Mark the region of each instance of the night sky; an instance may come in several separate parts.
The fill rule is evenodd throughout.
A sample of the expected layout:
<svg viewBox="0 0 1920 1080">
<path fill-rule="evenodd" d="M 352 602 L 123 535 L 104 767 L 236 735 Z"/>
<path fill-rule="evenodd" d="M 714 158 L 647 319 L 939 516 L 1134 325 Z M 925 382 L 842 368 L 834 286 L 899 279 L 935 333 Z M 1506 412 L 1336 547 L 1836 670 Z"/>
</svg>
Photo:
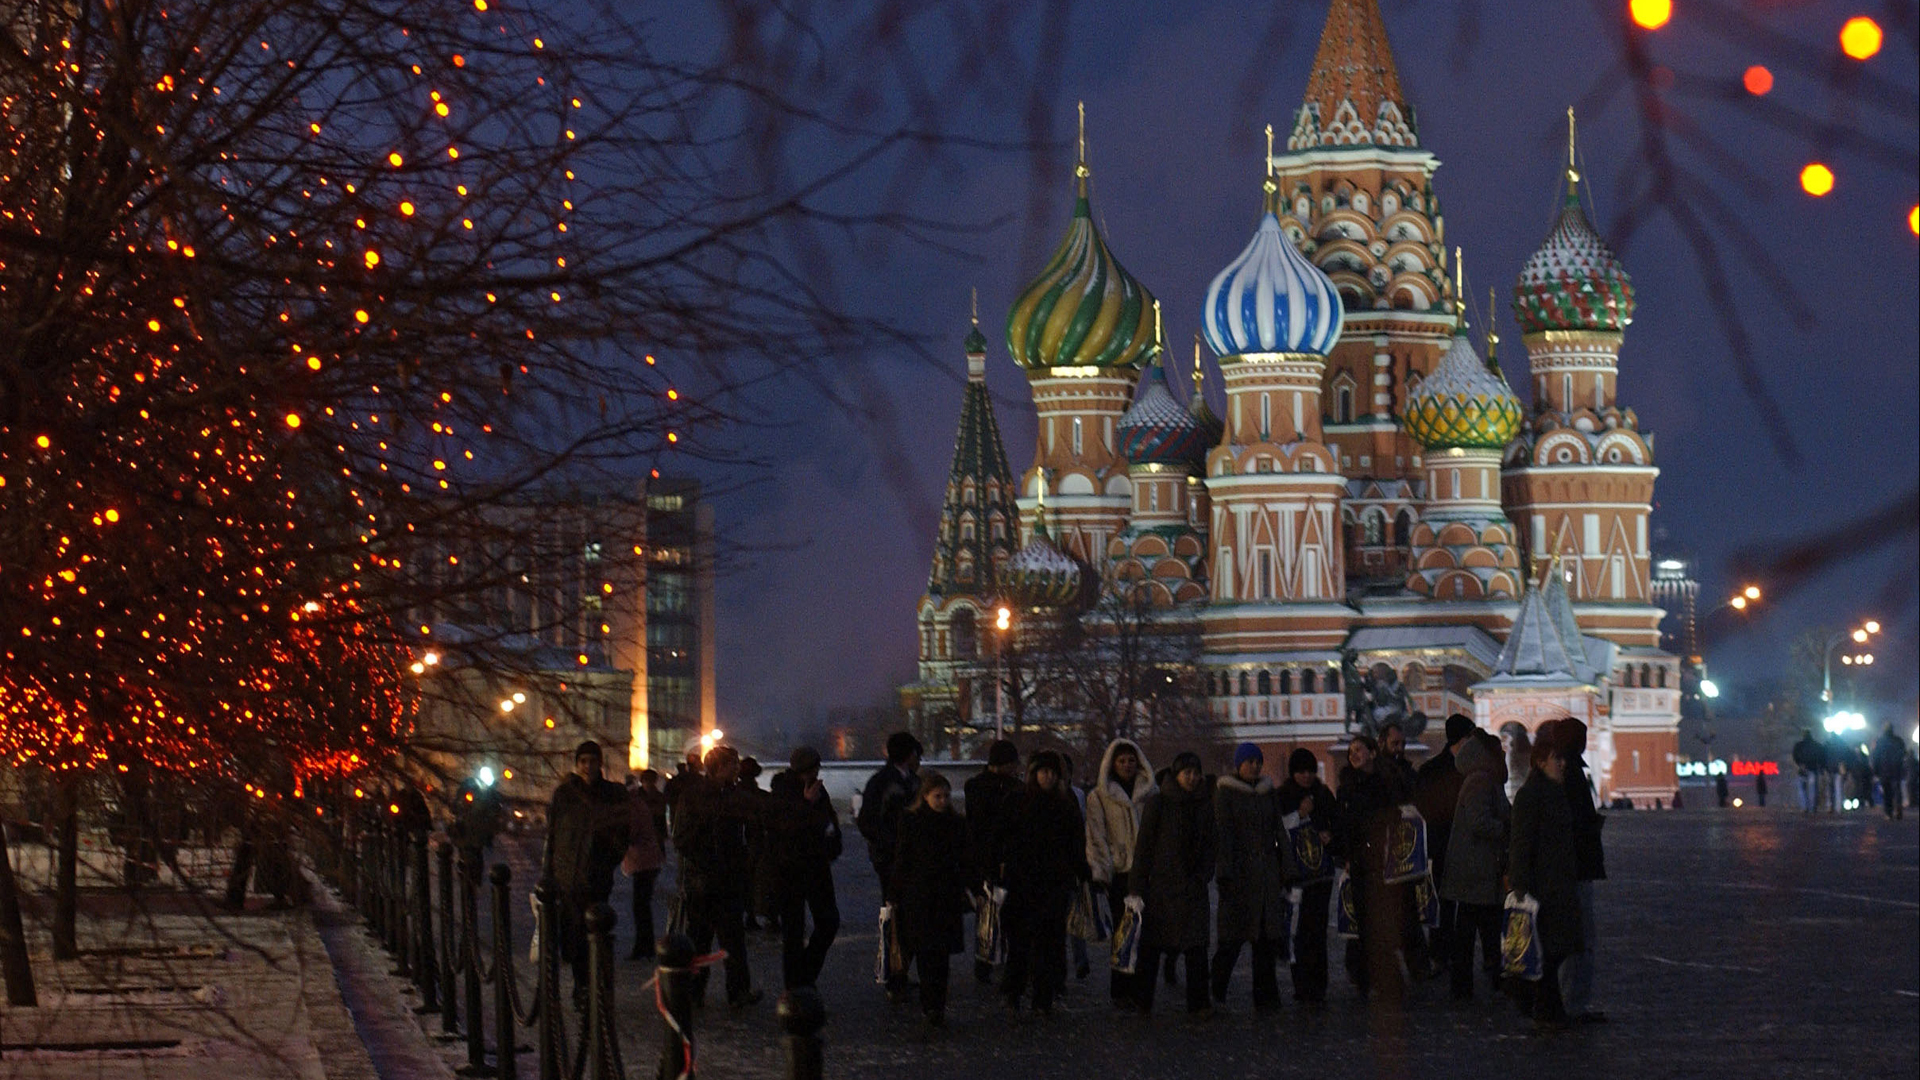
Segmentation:
<svg viewBox="0 0 1920 1080">
<path fill-rule="evenodd" d="M 1290 128 L 1326 9 L 1320 0 L 1282 4 L 1102 2 L 1074 3 L 1057 51 L 1046 51 L 1036 4 L 1011 6 L 1034 24 L 993 30 L 994 47 L 968 45 L 992 4 L 961 6 L 972 16 L 913 24 L 905 46 L 932 86 L 958 78 L 946 131 L 982 143 L 1023 141 L 1035 79 L 1056 141 L 1051 150 L 949 147 L 906 190 L 916 212 L 975 226 L 930 243 L 851 244 L 834 272 L 850 309 L 892 319 L 927 343 L 813 361 L 848 409 L 796 378 L 764 396 L 765 422 L 744 437 L 776 467 L 717 503 L 722 533 L 752 550 L 719 585 L 721 726 L 771 743 L 828 707 L 877 703 L 915 672 L 914 606 L 923 589 L 960 399 L 969 287 L 978 287 L 995 405 L 1013 469 L 1029 464 L 1035 425 L 1024 379 L 1004 351 L 1006 306 L 1057 243 L 1071 208 L 1069 143 L 1076 99 L 1086 100 L 1095 215 L 1113 252 L 1165 305 L 1168 339 L 1184 370 L 1204 285 L 1248 240 L 1259 212 L 1263 122 Z M 1676 1 L 1674 21 L 1650 39 L 1651 59 L 1680 73 L 1667 94 L 1680 159 L 1750 231 L 1811 319 L 1798 319 L 1723 220 L 1706 218 L 1763 386 L 1785 416 L 1795 459 L 1740 381 L 1696 257 L 1670 219 L 1656 209 L 1620 247 L 1639 299 L 1621 356 L 1620 399 L 1654 435 L 1659 477 L 1653 523 L 1667 549 L 1701 559 L 1703 608 L 1729 594 L 1734 553 L 1784 545 L 1878 508 L 1917 486 L 1920 347 L 1915 238 L 1905 219 L 1916 193 L 1913 5 L 1900 32 L 1877 4 Z M 1436 154 L 1448 245 L 1464 245 L 1478 341 L 1489 285 L 1497 287 L 1503 368 L 1524 397 L 1526 359 L 1507 307 L 1515 272 L 1548 232 L 1561 194 L 1565 107 L 1587 99 L 1579 142 L 1597 225 L 1616 239 L 1642 127 L 1635 88 L 1620 76 L 1619 3 L 1382 2 L 1422 145 Z M 1794 635 L 1878 615 L 1888 625 L 1868 691 L 1898 705 L 1902 729 L 1914 721 L 1916 560 L 1911 523 L 1902 540 L 1828 571 L 1744 629 L 1730 611 L 1712 617 L 1710 671 L 1734 696 L 1776 673 Z M 1859 89 L 1824 78 L 1842 21 L 1870 6 L 1890 26 L 1885 49 L 1867 69 L 1899 90 L 1889 108 L 1861 104 Z M 1819 121 L 1797 135 L 1758 123 L 1737 81 L 1757 61 L 1778 77 L 1768 101 Z M 871 170 L 835 192 L 846 206 L 882 202 L 901 189 L 897 173 Z M 858 57 L 823 23 L 816 63 L 832 82 Z M 1799 191 L 1798 170 L 1816 157 L 1833 165 L 1839 182 L 1823 200 Z M 1833 144 L 1839 131 L 1866 132 L 1905 154 L 1905 165 Z M 875 118 L 904 115 L 903 75 L 876 75 Z M 691 18 L 676 44 L 694 56 L 720 36 Z M 992 75 L 1007 41 L 1034 75 Z M 1744 17 L 1778 38 L 1724 31 Z M 1603 109 L 1587 95 L 1608 84 L 1618 88 Z"/>
</svg>

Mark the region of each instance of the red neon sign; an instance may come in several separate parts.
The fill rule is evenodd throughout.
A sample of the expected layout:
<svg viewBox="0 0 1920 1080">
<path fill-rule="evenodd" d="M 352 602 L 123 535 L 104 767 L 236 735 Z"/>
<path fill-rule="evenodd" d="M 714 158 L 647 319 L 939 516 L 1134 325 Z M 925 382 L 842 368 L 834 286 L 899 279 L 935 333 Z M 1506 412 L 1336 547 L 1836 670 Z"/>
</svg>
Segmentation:
<svg viewBox="0 0 1920 1080">
<path fill-rule="evenodd" d="M 1780 772 L 1778 765 L 1772 761 L 1734 761 L 1731 765 L 1731 774 L 1736 777 L 1765 775 L 1766 776 L 1778 776 Z"/>
</svg>

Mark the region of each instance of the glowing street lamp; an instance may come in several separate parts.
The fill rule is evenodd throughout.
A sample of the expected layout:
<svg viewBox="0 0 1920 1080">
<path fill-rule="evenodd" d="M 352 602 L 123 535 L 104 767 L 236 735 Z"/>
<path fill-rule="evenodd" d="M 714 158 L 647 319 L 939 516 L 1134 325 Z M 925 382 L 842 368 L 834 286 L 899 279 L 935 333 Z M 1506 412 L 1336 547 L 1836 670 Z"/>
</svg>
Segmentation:
<svg viewBox="0 0 1920 1080">
<path fill-rule="evenodd" d="M 1007 634 L 1012 624 L 1012 611 L 1008 606 L 1002 605 L 997 608 L 995 625 L 997 633 L 995 655 L 995 678 L 996 700 L 994 727 L 996 742 L 1004 738 L 1004 721 L 1006 710 L 1004 667 L 1004 654 Z"/>
<path fill-rule="evenodd" d="M 1716 699 L 1720 694 L 1719 688 L 1715 682 L 1709 679 L 1703 679 L 1700 683 L 1700 691 L 1703 696 L 1709 699 Z"/>
<path fill-rule="evenodd" d="M 1850 631 L 1843 631 L 1830 638 L 1823 656 L 1823 688 L 1821 700 L 1826 703 L 1832 703 L 1831 685 L 1831 663 L 1835 649 L 1842 643 L 1850 639 L 1857 643 L 1864 644 L 1873 636 L 1880 632 L 1881 626 L 1877 620 L 1868 619 L 1860 626 Z"/>
</svg>

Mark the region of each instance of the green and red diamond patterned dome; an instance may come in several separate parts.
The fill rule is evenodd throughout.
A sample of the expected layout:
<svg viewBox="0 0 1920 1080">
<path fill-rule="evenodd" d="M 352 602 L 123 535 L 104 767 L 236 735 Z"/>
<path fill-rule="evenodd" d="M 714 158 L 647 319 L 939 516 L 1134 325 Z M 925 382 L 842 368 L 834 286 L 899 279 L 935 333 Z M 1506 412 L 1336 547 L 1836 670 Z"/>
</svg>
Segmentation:
<svg viewBox="0 0 1920 1080">
<path fill-rule="evenodd" d="M 1634 295 L 1629 275 L 1588 220 L 1576 197 L 1569 194 L 1556 226 L 1538 251 L 1526 261 L 1515 286 L 1513 312 L 1524 333 L 1572 330 L 1619 332 L 1632 321 Z"/>
</svg>

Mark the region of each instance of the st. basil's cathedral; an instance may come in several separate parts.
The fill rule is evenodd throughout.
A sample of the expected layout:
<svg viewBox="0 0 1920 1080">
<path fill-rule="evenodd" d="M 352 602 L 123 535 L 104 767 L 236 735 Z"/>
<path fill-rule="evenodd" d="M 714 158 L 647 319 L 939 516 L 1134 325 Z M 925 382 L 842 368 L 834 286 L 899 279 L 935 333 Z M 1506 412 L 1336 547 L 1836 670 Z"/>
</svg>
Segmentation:
<svg viewBox="0 0 1920 1080">
<path fill-rule="evenodd" d="M 1420 144 L 1375 0 L 1333 0 L 1303 100 L 1281 152 L 1269 147 L 1263 203 L 1251 238 L 1200 297 L 1203 335 L 1215 359 L 1178 376 L 1160 330 L 1159 303 L 1108 248 L 1094 222 L 1083 138 L 1072 221 L 1053 258 L 1011 305 L 1006 348 L 1027 376 L 1039 422 L 1033 463 L 1014 479 L 984 382 L 988 343 L 976 324 L 964 343 L 969 376 L 927 591 L 919 604 L 920 680 L 903 693 L 916 728 L 940 747 L 967 752 L 1009 719 L 1002 654 L 1036 630 L 1076 619 L 1093 651 L 1119 611 L 1149 609 L 1152 632 L 1169 642 L 1212 741 L 1262 743 L 1271 762 L 1302 745 L 1323 755 L 1388 717 L 1411 729 L 1460 711 L 1513 743 L 1545 721 L 1571 714 L 1590 726 L 1589 760 L 1602 795 L 1649 803 L 1674 792 L 1680 689 L 1678 657 L 1661 650 L 1648 544 L 1655 442 L 1617 397 L 1618 354 L 1635 305 L 1629 276 L 1588 220 L 1570 138 L 1564 203 L 1542 246 L 1520 269 L 1511 304 L 1528 358 L 1530 407 L 1505 382 L 1488 332 L 1481 355 L 1469 337 L 1457 259 L 1450 268 L 1433 178 L 1440 161 Z M 1049 723 L 1077 731 L 1070 694 L 1052 713 L 1022 709 L 1028 731 Z M 1204 384 L 1216 377 L 1225 391 L 1224 416 L 1209 407 Z"/>
</svg>

